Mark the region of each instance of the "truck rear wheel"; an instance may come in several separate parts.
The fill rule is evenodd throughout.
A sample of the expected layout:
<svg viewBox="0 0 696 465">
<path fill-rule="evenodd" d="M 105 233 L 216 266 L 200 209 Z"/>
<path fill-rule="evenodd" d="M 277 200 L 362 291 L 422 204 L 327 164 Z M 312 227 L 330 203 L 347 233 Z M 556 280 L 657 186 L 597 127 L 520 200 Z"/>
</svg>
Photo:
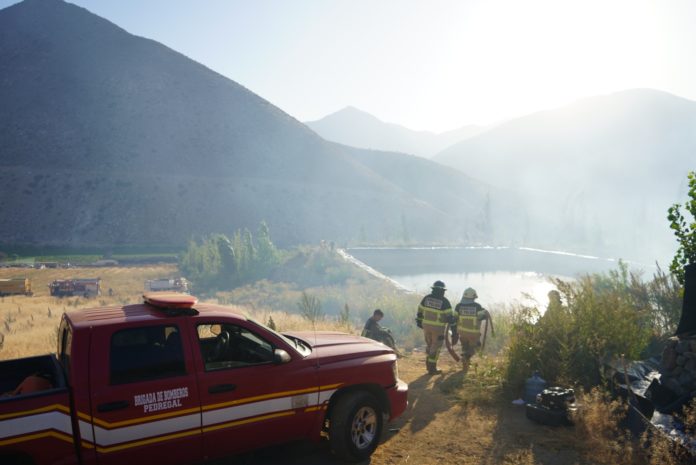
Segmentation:
<svg viewBox="0 0 696 465">
<path fill-rule="evenodd" d="M 339 399 L 331 414 L 329 430 L 329 440 L 332 451 L 340 459 L 351 462 L 355 462 L 366 459 L 373 453 L 380 441 L 383 424 L 383 416 L 377 400 L 369 393 L 364 391 L 348 394 Z"/>
</svg>

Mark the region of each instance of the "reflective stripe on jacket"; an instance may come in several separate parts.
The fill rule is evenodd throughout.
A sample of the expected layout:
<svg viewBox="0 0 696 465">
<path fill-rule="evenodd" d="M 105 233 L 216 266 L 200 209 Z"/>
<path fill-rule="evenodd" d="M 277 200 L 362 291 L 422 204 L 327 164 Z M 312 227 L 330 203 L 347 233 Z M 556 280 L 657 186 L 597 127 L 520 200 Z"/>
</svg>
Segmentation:
<svg viewBox="0 0 696 465">
<path fill-rule="evenodd" d="M 431 294 L 429 294 L 423 298 L 418 308 L 418 314 L 423 316 L 422 317 L 423 324 L 444 328 L 446 324 L 454 320 L 455 316 L 450 303 L 445 297 L 437 297 Z"/>
<path fill-rule="evenodd" d="M 483 309 L 480 304 L 474 302 L 457 304 L 455 310 L 458 320 L 457 325 L 459 332 L 480 333 L 480 322 L 482 319 L 480 313 Z"/>
</svg>

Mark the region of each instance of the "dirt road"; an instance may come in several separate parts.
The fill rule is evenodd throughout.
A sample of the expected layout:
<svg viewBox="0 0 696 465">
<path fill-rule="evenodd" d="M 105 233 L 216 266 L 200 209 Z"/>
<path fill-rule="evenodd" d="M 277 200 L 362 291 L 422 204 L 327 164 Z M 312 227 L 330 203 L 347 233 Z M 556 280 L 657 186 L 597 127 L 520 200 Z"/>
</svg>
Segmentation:
<svg viewBox="0 0 696 465">
<path fill-rule="evenodd" d="M 415 353 L 399 360 L 400 377 L 409 383 L 409 408 L 402 417 L 389 425 L 383 442 L 370 459 L 362 464 L 379 465 L 443 465 L 447 464 L 468 465 L 520 464 L 529 465 L 588 465 L 594 463 L 582 456 L 582 448 L 570 427 L 551 428 L 533 423 L 525 417 L 523 407 L 513 406 L 510 399 L 503 399 L 496 395 L 481 395 L 473 394 L 471 398 L 488 399 L 479 402 L 467 398 L 459 388 L 465 379 L 453 361 L 445 353 L 440 363 L 443 373 L 435 376 L 426 375 L 423 353 Z M 326 444 L 317 445 L 301 443 L 261 450 L 225 463 L 230 464 L 267 465 L 325 465 L 340 464 L 331 455 Z"/>
</svg>

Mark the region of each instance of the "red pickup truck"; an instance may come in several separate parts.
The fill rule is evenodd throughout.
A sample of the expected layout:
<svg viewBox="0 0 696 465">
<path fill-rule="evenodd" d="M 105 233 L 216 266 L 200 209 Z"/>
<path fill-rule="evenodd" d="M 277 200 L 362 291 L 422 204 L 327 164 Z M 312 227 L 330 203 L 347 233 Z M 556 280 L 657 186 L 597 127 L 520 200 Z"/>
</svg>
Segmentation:
<svg viewBox="0 0 696 465">
<path fill-rule="evenodd" d="M 227 307 L 198 303 L 194 297 L 180 294 L 145 294 L 145 303 L 74 311 L 64 314 L 59 328 L 57 354 L 0 362 L 0 455 L 0 464 L 97 464 L 179 464 L 198 463 L 273 444 L 307 438 L 314 440 L 327 437 L 332 451 L 343 460 L 358 461 L 369 457 L 379 443 L 384 421 L 401 415 L 407 406 L 407 385 L 398 378 L 396 356 L 390 348 L 366 338 L 335 332 L 304 332 L 278 333 Z"/>
</svg>

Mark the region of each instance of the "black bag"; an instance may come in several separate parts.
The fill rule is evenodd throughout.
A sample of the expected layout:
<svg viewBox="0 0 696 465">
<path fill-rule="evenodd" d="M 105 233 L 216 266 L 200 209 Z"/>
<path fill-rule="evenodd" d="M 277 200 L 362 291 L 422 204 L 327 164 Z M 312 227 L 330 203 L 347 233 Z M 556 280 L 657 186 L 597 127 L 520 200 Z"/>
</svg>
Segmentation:
<svg viewBox="0 0 696 465">
<path fill-rule="evenodd" d="M 567 410 L 570 405 L 575 404 L 574 390 L 569 388 L 555 387 L 550 387 L 552 388 L 544 389 L 537 397 L 537 403 L 538 403 L 547 408 L 555 410 Z"/>
<path fill-rule="evenodd" d="M 553 387 L 545 389 L 538 395 L 535 403 L 527 403 L 525 411 L 527 418 L 539 423 L 552 426 L 569 425 L 573 425 L 569 413 L 576 409 L 575 402 L 574 389 L 558 387 Z"/>
</svg>

